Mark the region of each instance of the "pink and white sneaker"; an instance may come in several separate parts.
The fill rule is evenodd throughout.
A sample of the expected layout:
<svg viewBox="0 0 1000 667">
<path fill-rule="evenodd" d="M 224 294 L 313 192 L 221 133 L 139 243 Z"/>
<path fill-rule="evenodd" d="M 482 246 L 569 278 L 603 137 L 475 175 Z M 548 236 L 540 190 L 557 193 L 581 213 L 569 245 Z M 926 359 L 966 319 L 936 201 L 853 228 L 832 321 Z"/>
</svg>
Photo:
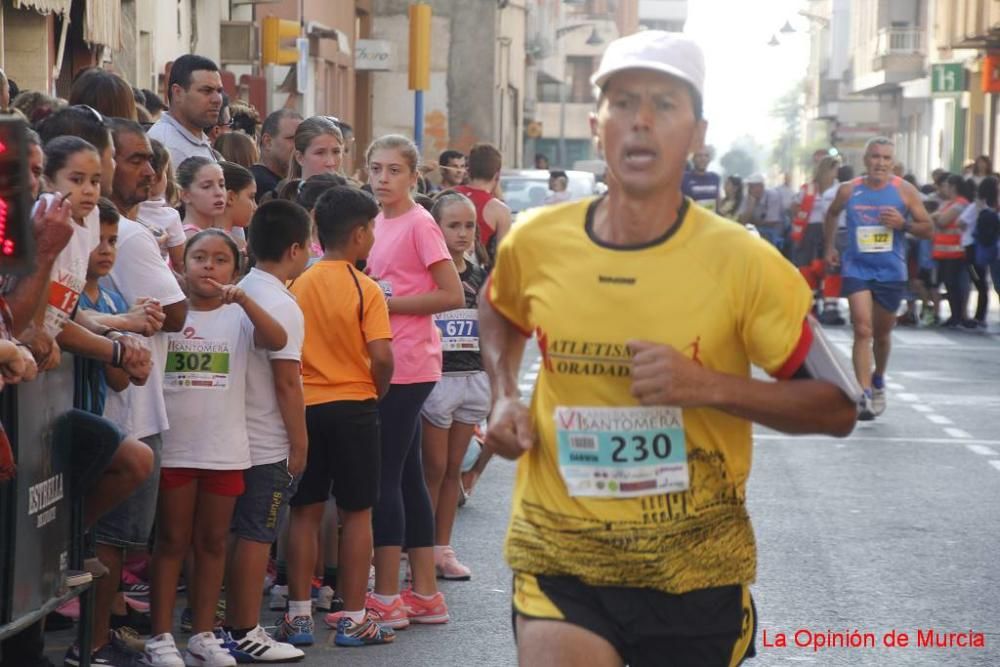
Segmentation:
<svg viewBox="0 0 1000 667">
<path fill-rule="evenodd" d="M 385 604 L 378 600 L 373 593 L 369 593 L 366 600 L 366 608 L 372 611 L 378 619 L 377 621 L 379 625 L 397 630 L 406 629 L 412 620 L 404 603 L 403 596 L 396 596 L 391 604 Z"/>
<path fill-rule="evenodd" d="M 453 548 L 449 545 L 434 547 L 434 559 L 437 578 L 446 580 L 459 581 L 467 581 L 471 579 L 472 574 L 470 569 L 458 560 Z"/>
<path fill-rule="evenodd" d="M 443 624 L 449 621 L 450 617 L 443 593 L 439 591 L 428 599 L 424 599 L 411 589 L 404 589 L 400 597 L 407 611 L 409 622 L 419 624 Z"/>
</svg>

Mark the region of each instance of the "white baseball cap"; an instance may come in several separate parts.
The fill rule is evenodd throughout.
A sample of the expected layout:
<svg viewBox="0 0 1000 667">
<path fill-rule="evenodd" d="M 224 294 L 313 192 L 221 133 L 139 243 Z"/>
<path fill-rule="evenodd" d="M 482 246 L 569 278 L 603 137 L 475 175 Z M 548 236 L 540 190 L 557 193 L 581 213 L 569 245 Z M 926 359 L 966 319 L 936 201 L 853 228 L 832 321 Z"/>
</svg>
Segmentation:
<svg viewBox="0 0 1000 667">
<path fill-rule="evenodd" d="M 763 175 L 759 173 L 756 173 L 746 178 L 745 184 L 749 185 L 758 184 L 762 185 L 765 184 L 765 179 Z"/>
<path fill-rule="evenodd" d="M 624 70 L 635 68 L 653 70 L 677 77 L 690 84 L 697 92 L 699 96 L 703 96 L 705 69 L 704 55 L 700 47 L 691 39 L 681 34 L 657 30 L 645 30 L 612 41 L 604 52 L 599 68 L 592 76 L 590 83 L 601 89 L 611 76 Z"/>
</svg>

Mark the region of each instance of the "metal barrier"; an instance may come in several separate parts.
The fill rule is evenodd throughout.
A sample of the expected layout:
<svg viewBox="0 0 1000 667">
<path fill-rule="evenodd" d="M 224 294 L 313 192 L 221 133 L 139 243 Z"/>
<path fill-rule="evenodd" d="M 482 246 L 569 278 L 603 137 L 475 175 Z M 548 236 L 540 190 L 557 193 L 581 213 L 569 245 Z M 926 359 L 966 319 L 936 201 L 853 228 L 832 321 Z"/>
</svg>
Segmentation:
<svg viewBox="0 0 1000 667">
<path fill-rule="evenodd" d="M 61 367 L 39 375 L 35 381 L 15 387 L 6 387 L 0 396 L 0 417 L 11 441 L 18 467 L 15 479 L 0 486 L 0 640 L 16 635 L 74 597 L 81 597 L 78 636 L 83 666 L 89 666 L 93 593 L 90 585 L 65 590 L 62 585 L 66 568 L 81 569 L 83 560 L 82 498 L 79 493 L 71 493 L 71 442 L 60 442 L 53 438 L 53 421 L 73 406 L 75 377 L 73 356 L 64 353 Z"/>
</svg>

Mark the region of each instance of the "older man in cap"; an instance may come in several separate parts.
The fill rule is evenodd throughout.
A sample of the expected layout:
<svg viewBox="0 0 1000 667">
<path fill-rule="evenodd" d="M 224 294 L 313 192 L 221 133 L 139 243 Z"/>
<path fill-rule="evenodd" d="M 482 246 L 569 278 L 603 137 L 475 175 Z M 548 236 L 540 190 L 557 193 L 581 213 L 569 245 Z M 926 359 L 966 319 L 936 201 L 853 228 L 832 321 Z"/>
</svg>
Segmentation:
<svg viewBox="0 0 1000 667">
<path fill-rule="evenodd" d="M 598 101 L 590 125 L 608 164 L 607 195 L 529 212 L 500 244 L 497 261 L 480 308 L 482 352 L 491 380 L 495 404 L 487 439 L 497 453 L 519 461 L 505 554 L 514 572 L 513 602 L 520 665 L 670 665 L 729 666 L 752 654 L 755 619 L 748 588 L 756 573 L 755 545 L 745 502 L 751 450 L 751 421 L 790 433 L 816 432 L 844 436 L 854 427 L 856 386 L 847 380 L 842 387 L 819 377 L 834 363 L 812 343 L 816 334 L 807 319 L 812 297 L 800 274 L 765 242 L 681 196 L 685 162 L 702 147 L 707 124 L 702 116 L 704 58 L 697 44 L 677 34 L 648 30 L 611 42 L 592 81 Z M 527 337 L 536 336 L 544 361 L 530 408 L 520 400 L 517 373 Z M 759 365 L 781 381 L 752 380 L 749 365 Z"/>
</svg>

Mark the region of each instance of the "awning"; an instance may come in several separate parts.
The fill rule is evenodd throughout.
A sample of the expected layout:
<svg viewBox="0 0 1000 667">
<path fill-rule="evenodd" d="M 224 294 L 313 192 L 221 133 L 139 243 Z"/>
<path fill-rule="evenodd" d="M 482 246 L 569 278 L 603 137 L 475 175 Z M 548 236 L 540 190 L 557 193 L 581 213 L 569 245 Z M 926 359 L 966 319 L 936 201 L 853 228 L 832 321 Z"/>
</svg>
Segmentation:
<svg viewBox="0 0 1000 667">
<path fill-rule="evenodd" d="M 42 14 L 55 13 L 69 14 L 72 0 L 13 0 L 13 6 L 17 9 L 21 9 L 34 10 Z"/>
<path fill-rule="evenodd" d="M 123 46 L 121 36 L 121 0 L 87 0 L 84 25 L 84 39 L 87 43 L 105 45 L 116 51 L 122 50 Z"/>
</svg>

